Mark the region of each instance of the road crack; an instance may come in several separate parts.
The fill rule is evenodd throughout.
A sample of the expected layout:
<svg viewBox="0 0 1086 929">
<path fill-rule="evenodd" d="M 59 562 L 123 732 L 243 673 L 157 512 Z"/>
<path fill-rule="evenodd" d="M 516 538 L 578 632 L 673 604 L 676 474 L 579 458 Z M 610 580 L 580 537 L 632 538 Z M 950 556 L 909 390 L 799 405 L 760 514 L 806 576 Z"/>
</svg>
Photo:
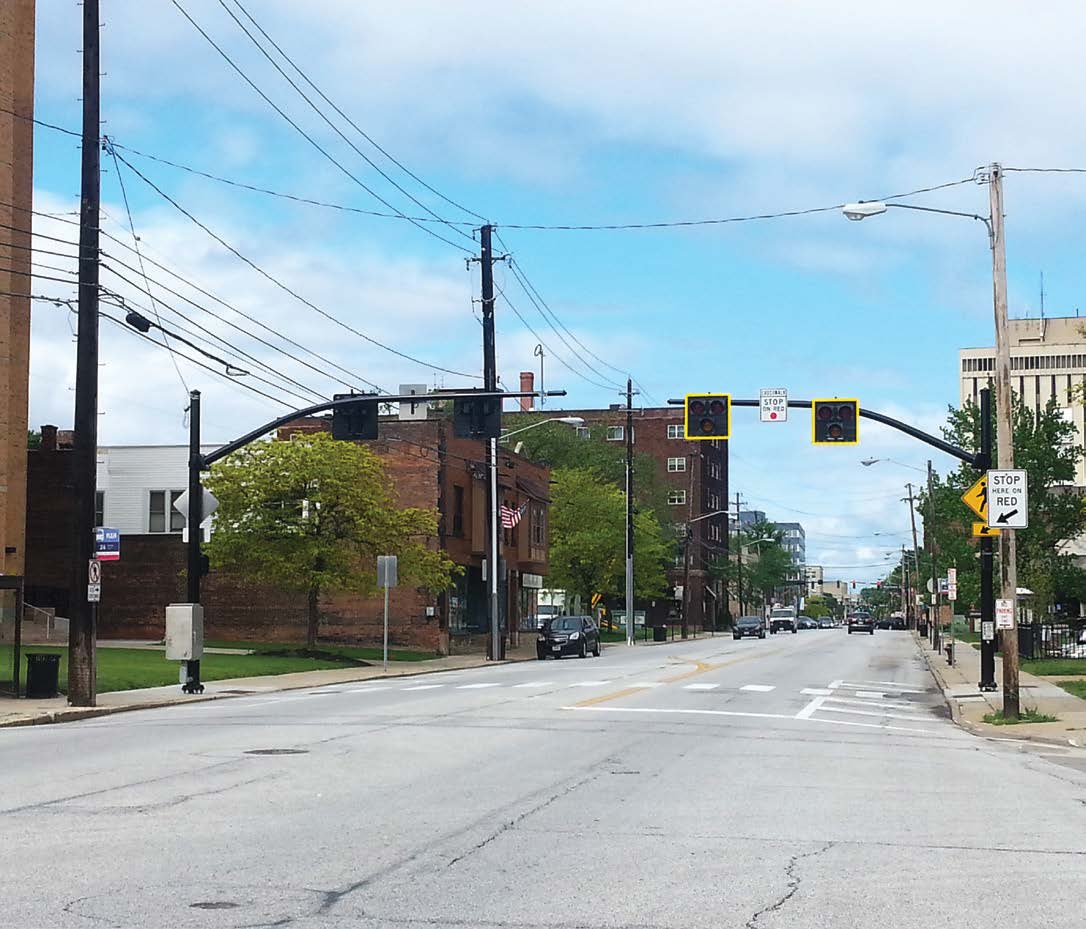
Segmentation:
<svg viewBox="0 0 1086 929">
<path fill-rule="evenodd" d="M 755 912 L 745 925 L 747 929 L 758 929 L 758 922 L 763 915 L 779 911 L 798 891 L 802 882 L 802 878 L 798 872 L 799 863 L 806 859 L 820 856 L 832 848 L 836 844 L 831 841 L 826 843 L 819 849 L 791 856 L 785 867 L 785 875 L 787 879 L 787 885 L 785 893 L 774 902 Z"/>
</svg>

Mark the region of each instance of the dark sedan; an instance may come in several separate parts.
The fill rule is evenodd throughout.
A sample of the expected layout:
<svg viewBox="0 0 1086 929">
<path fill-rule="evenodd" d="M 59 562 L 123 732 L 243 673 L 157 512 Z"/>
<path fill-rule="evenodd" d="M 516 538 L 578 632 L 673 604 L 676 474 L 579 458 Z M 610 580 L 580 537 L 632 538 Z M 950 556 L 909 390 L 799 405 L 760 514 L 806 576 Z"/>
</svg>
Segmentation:
<svg viewBox="0 0 1086 929">
<path fill-rule="evenodd" d="M 854 613 L 849 616 L 848 621 L 848 633 L 858 632 L 859 633 L 865 632 L 872 635 L 874 634 L 875 626 L 874 619 L 870 614 L 864 613 Z"/>
<path fill-rule="evenodd" d="M 743 616 L 738 619 L 733 629 L 733 638 L 737 640 L 746 637 L 756 637 L 762 639 L 766 637 L 765 621 L 760 617 L 756 616 Z"/>
<path fill-rule="evenodd" d="M 835 623 L 833 619 L 829 617 L 823 617 L 818 622 L 817 627 L 821 629 L 831 629 L 835 628 Z"/>
<path fill-rule="evenodd" d="M 576 655 L 583 659 L 590 653 L 597 657 L 601 652 L 599 628 L 591 616 L 562 616 L 550 619 L 539 632 L 537 639 L 537 659 L 542 660 L 548 657 L 560 658 L 569 655 Z"/>
<path fill-rule="evenodd" d="M 798 617 L 797 624 L 799 629 L 803 629 L 810 630 L 819 628 L 819 622 L 815 619 L 808 616 L 802 615 Z"/>
</svg>

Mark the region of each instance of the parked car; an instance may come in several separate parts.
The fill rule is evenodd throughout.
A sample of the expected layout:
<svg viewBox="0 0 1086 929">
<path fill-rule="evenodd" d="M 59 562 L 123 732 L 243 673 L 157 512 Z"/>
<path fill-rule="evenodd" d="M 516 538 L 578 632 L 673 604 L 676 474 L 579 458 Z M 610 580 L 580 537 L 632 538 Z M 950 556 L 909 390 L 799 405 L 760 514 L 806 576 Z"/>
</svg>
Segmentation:
<svg viewBox="0 0 1086 929">
<path fill-rule="evenodd" d="M 790 632 L 794 634 L 798 631 L 796 611 L 795 607 L 779 607 L 771 610 L 769 618 L 769 630 L 770 634 L 774 634 L 778 632 Z"/>
<path fill-rule="evenodd" d="M 879 618 L 875 623 L 875 628 L 882 630 L 890 630 L 893 628 L 892 621 L 889 617 Z"/>
<path fill-rule="evenodd" d="M 746 637 L 756 637 L 762 639 L 766 637 L 765 623 L 761 616 L 743 616 L 738 619 L 733 629 L 733 638 L 737 640 Z"/>
<path fill-rule="evenodd" d="M 808 616 L 802 615 L 797 618 L 797 624 L 799 629 L 816 629 L 820 628 L 820 622 Z"/>
<path fill-rule="evenodd" d="M 872 635 L 874 634 L 875 626 L 873 618 L 870 613 L 856 612 L 849 615 L 848 620 L 848 633 L 859 632 L 866 632 Z"/>
<path fill-rule="evenodd" d="M 817 628 L 822 629 L 831 629 L 836 628 L 838 624 L 830 617 L 822 617 L 817 624 Z"/>
<path fill-rule="evenodd" d="M 907 629 L 906 617 L 899 615 L 895 615 L 890 617 L 890 629 L 901 631 Z"/>
<path fill-rule="evenodd" d="M 537 638 L 537 659 L 542 660 L 548 657 L 560 658 L 567 655 L 576 655 L 583 659 L 590 653 L 597 657 L 601 654 L 600 634 L 599 629 L 591 616 L 560 616 L 548 619 L 545 626 L 541 629 Z"/>
</svg>

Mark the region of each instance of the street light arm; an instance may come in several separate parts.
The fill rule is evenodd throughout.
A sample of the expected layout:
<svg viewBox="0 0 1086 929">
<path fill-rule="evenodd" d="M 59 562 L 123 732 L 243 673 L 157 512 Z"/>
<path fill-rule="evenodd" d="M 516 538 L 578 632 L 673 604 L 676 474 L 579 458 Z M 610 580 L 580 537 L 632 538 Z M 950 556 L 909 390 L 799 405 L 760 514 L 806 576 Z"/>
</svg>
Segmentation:
<svg viewBox="0 0 1086 929">
<path fill-rule="evenodd" d="M 578 425 L 583 423 L 583 419 L 579 417 L 553 417 L 537 421 L 521 428 L 503 433 L 498 440 L 502 441 L 512 436 L 548 423 L 559 422 L 574 425 Z M 579 420 L 579 422 L 574 422 L 574 420 Z"/>
<path fill-rule="evenodd" d="M 978 214 L 947 210 L 916 205 L 891 202 L 884 204 L 889 207 L 946 215 L 959 216 L 976 220 L 985 224 L 989 236 L 990 242 L 993 240 L 993 230 L 990 217 L 986 217 Z"/>
</svg>

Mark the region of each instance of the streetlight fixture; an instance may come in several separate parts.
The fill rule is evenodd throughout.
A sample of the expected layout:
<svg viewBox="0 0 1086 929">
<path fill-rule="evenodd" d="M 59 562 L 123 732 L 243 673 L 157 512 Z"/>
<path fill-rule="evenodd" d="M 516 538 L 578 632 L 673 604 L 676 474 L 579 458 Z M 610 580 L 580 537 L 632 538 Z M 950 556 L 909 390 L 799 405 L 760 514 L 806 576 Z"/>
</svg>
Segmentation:
<svg viewBox="0 0 1086 929">
<path fill-rule="evenodd" d="M 868 467 L 881 462 L 891 463 L 918 471 L 925 474 L 925 469 L 890 458 L 868 458 L 860 462 L 863 466 Z"/>
<path fill-rule="evenodd" d="M 553 417 L 540 420 L 523 427 L 503 433 L 499 440 L 502 441 L 512 436 L 548 423 L 553 423 L 555 422 L 575 426 L 580 426 L 584 424 L 584 418 L 576 416 L 570 416 L 566 417 Z"/>
</svg>

